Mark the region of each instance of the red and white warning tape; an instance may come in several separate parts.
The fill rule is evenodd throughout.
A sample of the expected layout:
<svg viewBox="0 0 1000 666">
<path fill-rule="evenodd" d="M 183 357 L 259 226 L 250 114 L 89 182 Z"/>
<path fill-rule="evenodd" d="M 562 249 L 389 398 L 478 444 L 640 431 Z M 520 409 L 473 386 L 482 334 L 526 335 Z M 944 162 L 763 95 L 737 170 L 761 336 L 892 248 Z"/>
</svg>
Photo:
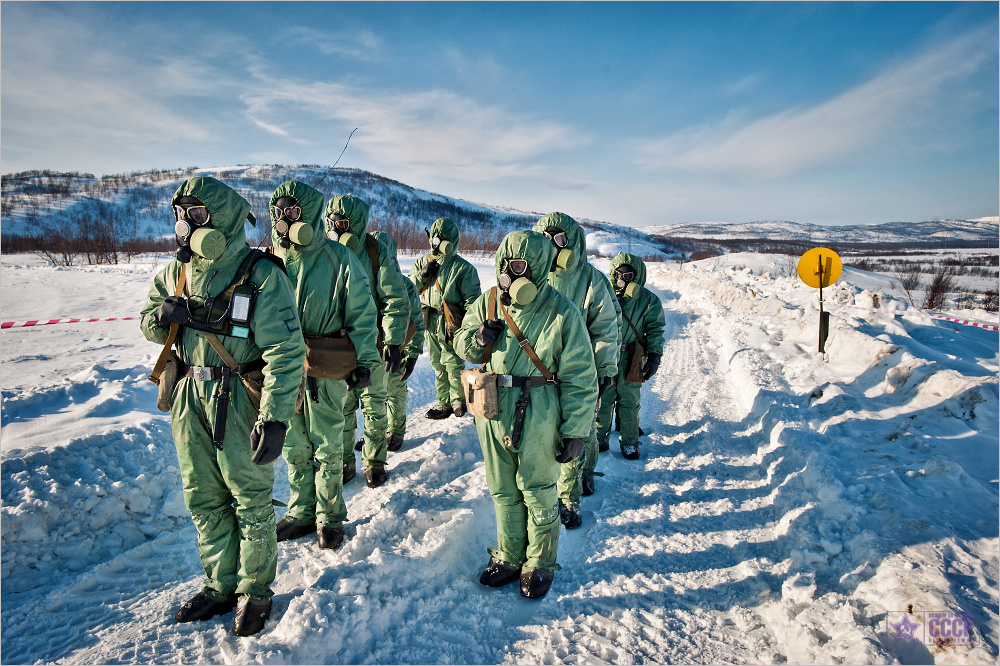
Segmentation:
<svg viewBox="0 0 1000 666">
<path fill-rule="evenodd" d="M 889 314 L 895 316 L 915 316 L 952 322 L 994 331 L 1000 331 L 1000 327 L 993 325 L 955 318 L 933 313 L 926 313 L 918 311 L 909 311 L 867 308 L 860 306 L 839 304 L 835 302 L 823 301 L 824 304 L 840 307 L 856 309 L 865 311 Z"/>
<path fill-rule="evenodd" d="M 113 317 L 111 318 L 68 318 L 48 320 L 47 321 L 39 320 L 31 320 L 23 322 L 4 322 L 0 323 L 0 329 L 5 329 L 19 327 L 29 327 L 65 323 L 116 321 L 134 320 L 138 317 Z"/>
</svg>

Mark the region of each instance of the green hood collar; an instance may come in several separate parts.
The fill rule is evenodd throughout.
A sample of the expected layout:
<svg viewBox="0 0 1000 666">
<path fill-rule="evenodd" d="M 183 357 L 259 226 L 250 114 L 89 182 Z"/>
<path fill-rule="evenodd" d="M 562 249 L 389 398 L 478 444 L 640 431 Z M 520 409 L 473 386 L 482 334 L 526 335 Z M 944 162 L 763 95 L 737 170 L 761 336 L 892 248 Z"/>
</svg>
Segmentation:
<svg viewBox="0 0 1000 666">
<path fill-rule="evenodd" d="M 645 264 L 638 256 L 626 253 L 620 253 L 611 260 L 610 271 L 613 279 L 614 272 L 619 266 L 628 265 L 635 269 L 636 273 L 636 278 L 632 281 L 640 286 L 644 286 L 646 282 L 647 272 Z"/>
<path fill-rule="evenodd" d="M 322 215 L 324 197 L 322 193 L 308 185 L 298 181 L 291 180 L 280 184 L 271 197 L 269 203 L 269 212 L 272 224 L 271 236 L 273 244 L 276 248 L 280 239 L 274 227 L 276 220 L 273 215 L 272 208 L 277 200 L 284 196 L 292 197 L 297 200 L 302 210 L 302 216 L 301 221 L 311 225 L 314 233 L 313 238 L 308 247 L 317 247 L 326 242 L 326 237 Z M 292 246 L 301 250 L 302 246 Z"/>
<path fill-rule="evenodd" d="M 495 256 L 496 278 L 500 278 L 502 261 L 509 258 L 522 258 L 527 260 L 531 275 L 531 281 L 541 290 L 548 280 L 549 270 L 555 256 L 555 247 L 548 238 L 541 234 L 531 231 L 520 230 L 512 232 L 506 235 L 500 244 Z"/>
<path fill-rule="evenodd" d="M 386 246 L 392 256 L 396 256 L 398 253 L 398 244 L 394 238 L 386 232 L 380 231 L 374 231 L 370 234 Z"/>
<path fill-rule="evenodd" d="M 587 261 L 587 250 L 584 230 L 575 219 L 561 212 L 552 212 L 541 217 L 532 230 L 541 234 L 550 227 L 557 227 L 566 233 L 569 241 L 568 249 L 572 249 L 576 255 L 576 262 L 572 270 L 579 270 Z"/>
<path fill-rule="evenodd" d="M 352 194 L 336 195 L 327 203 L 325 211 L 324 218 L 334 213 L 346 216 L 350 221 L 349 232 L 359 238 L 363 238 L 367 230 L 369 215 L 369 205 L 365 202 Z"/>
<path fill-rule="evenodd" d="M 212 177 L 196 177 L 185 180 L 176 191 L 171 200 L 172 207 L 181 196 L 193 196 L 198 198 L 206 207 L 210 215 L 211 226 L 222 233 L 226 240 L 226 248 L 224 254 L 213 262 L 194 254 L 193 259 L 200 262 L 219 263 L 236 253 L 241 252 L 246 243 L 244 222 L 249 220 L 256 227 L 256 221 L 250 211 L 251 207 L 249 202 L 231 187 Z"/>
</svg>

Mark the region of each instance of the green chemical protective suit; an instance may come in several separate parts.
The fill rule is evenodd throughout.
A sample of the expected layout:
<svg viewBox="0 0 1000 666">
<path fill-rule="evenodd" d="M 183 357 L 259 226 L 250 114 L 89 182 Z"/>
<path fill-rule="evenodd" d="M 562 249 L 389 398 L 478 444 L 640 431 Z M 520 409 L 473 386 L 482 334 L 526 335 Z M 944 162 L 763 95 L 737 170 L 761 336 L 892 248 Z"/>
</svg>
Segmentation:
<svg viewBox="0 0 1000 666">
<path fill-rule="evenodd" d="M 442 313 L 443 300 L 455 306 L 460 314 L 467 312 L 471 304 L 482 294 L 478 273 L 472 264 L 457 254 L 461 236 L 458 225 L 449 218 L 440 218 L 433 223 L 430 229 L 431 239 L 439 235 L 449 242 L 446 253 L 434 251 L 417 259 L 408 275 L 419 291 L 427 322 L 427 341 L 431 365 L 435 373 L 437 403 L 441 408 L 450 409 L 464 405 L 465 399 L 461 385 L 460 372 L 465 369 L 465 361 L 456 353 L 451 336 L 447 334 L 445 317 Z M 429 275 L 425 269 L 432 258 L 439 267 L 436 276 Z"/>
<path fill-rule="evenodd" d="M 259 415 L 255 410 L 241 382 L 235 377 L 229 381 L 230 392 L 222 450 L 212 444 L 221 381 L 181 376 L 172 394 L 171 423 L 182 476 L 184 500 L 197 529 L 200 556 L 207 578 L 205 585 L 224 595 L 239 594 L 269 597 L 276 570 L 277 548 L 272 500 L 273 466 L 254 464 L 251 460 L 250 434 L 256 423 L 287 422 L 292 418 L 303 370 L 305 350 L 291 285 L 280 267 L 265 258 L 256 262 L 250 277 L 258 289 L 247 336 L 219 335 L 219 339 L 236 362 L 241 364 L 263 359 L 264 381 Z M 217 296 L 238 278 L 237 270 L 251 249 L 246 245 L 244 227 L 251 206 L 237 192 L 213 178 L 202 177 L 187 179 L 174 194 L 172 205 L 181 196 L 196 196 L 208 209 L 211 225 L 226 236 L 223 254 L 212 262 L 195 254 L 187 265 L 185 296 L 198 312 L 206 299 Z M 163 345 L 170 329 L 157 325 L 156 313 L 166 297 L 174 295 L 182 264 L 175 259 L 156 275 L 141 315 L 141 328 L 146 339 Z M 223 368 L 224 363 L 200 331 L 182 325 L 175 347 L 180 360 L 188 366 Z"/>
<path fill-rule="evenodd" d="M 377 311 L 383 348 L 379 350 L 385 358 L 386 346 L 395 345 L 402 349 L 410 322 L 410 308 L 408 295 L 396 259 L 385 246 L 372 237 L 371 251 L 366 239 L 369 214 L 368 204 L 351 194 L 334 196 L 326 205 L 325 218 L 327 234 L 333 239 L 338 236 L 330 221 L 333 214 L 345 215 L 350 220 L 349 233 L 340 236 L 340 242 L 353 251 L 366 271 Z M 344 412 L 346 421 L 342 441 L 345 467 L 353 467 L 356 424 L 355 413 L 360 405 L 364 414 L 364 444 L 362 455 L 364 468 L 384 468 L 387 456 L 386 437 L 387 425 L 386 402 L 386 382 L 384 365 L 380 365 L 371 375 L 371 386 L 361 390 L 350 391 L 345 401 Z M 378 272 L 376 276 L 372 260 L 373 253 L 378 264 Z"/>
<path fill-rule="evenodd" d="M 416 329 L 411 340 L 403 351 L 403 363 L 399 373 L 386 373 L 387 411 L 387 437 L 397 436 L 401 438 L 405 435 L 406 429 L 407 393 L 407 380 L 403 378 L 407 364 L 419 357 L 423 351 L 425 329 L 422 316 L 419 296 L 413 283 L 408 277 L 404 276 L 404 282 L 410 301 L 410 319 Z M 395 258 L 398 251 L 398 244 L 393 237 L 383 231 L 376 231 L 371 234 L 386 246 Z"/>
<path fill-rule="evenodd" d="M 597 421 L 597 440 L 604 445 L 608 444 L 614 409 L 614 404 L 617 400 L 621 425 L 620 440 L 622 445 L 633 444 L 638 445 L 639 410 L 642 384 L 629 382 L 625 380 L 632 351 L 631 346 L 636 340 L 636 334 L 626 322 L 622 324 L 622 350 L 615 382 L 602 398 Z M 622 297 L 622 315 L 628 317 L 637 330 L 645 337 L 648 343 L 647 353 L 663 354 L 665 320 L 662 303 L 658 297 L 645 287 L 647 273 L 645 263 L 636 256 L 621 252 L 611 262 L 610 270 L 612 275 L 619 266 L 628 265 L 635 269 L 637 275 L 633 281 L 639 288 L 633 297 Z"/>
<path fill-rule="evenodd" d="M 590 434 L 597 397 L 597 376 L 591 344 L 584 319 L 574 304 L 548 284 L 549 270 L 556 252 L 547 237 L 530 231 L 515 231 L 505 237 L 495 254 L 498 279 L 506 258 L 527 259 L 531 281 L 538 289 L 536 297 L 525 305 L 510 304 L 506 310 L 547 369 L 557 376 L 559 384 L 547 383 L 531 388 L 520 441 L 516 448 L 510 438 L 514 428 L 516 407 L 522 388 L 498 386 L 499 414 L 492 419 L 474 418 L 484 455 L 487 481 L 496 510 L 498 547 L 489 551 L 493 559 L 529 569 L 557 570 L 556 557 L 560 527 L 557 490 L 560 466 L 555 457 L 562 449 L 562 438 L 585 438 Z M 543 377 L 506 322 L 492 345 L 492 353 L 485 370 L 517 377 Z M 470 363 L 481 360 L 485 349 L 477 341 L 477 332 L 488 317 L 489 291 L 475 301 L 455 337 L 455 350 Z M 495 318 L 503 320 L 499 298 Z"/>
<path fill-rule="evenodd" d="M 568 269 L 557 267 L 549 275 L 549 284 L 573 302 L 579 309 L 585 320 L 595 358 L 599 378 L 616 376 L 618 372 L 619 332 L 620 308 L 606 277 L 601 271 L 587 261 L 587 253 L 585 232 L 573 218 L 555 211 L 540 218 L 533 230 L 541 234 L 550 229 L 565 231 L 569 242 L 568 248 L 575 253 L 575 263 Z M 559 484 L 559 499 L 566 505 L 579 501 L 581 494 L 581 476 L 593 476 L 598 459 L 598 445 L 595 426 L 585 440 L 585 453 L 575 461 L 562 466 Z"/>
<path fill-rule="evenodd" d="M 323 194 L 302 182 L 289 181 L 280 185 L 271 196 L 272 242 L 276 252 L 284 258 L 287 274 L 293 286 L 303 334 L 308 337 L 331 337 L 346 332 L 356 352 L 358 364 L 375 373 L 382 365 L 376 346 L 376 312 L 366 273 L 359 259 L 346 247 L 327 238 L 323 228 Z M 283 454 L 288 465 L 290 500 L 285 519 L 295 524 L 340 527 L 347 517 L 342 491 L 342 437 L 345 423 L 344 404 L 348 391 L 346 379 L 329 379 L 309 377 L 305 388 L 302 411 L 294 415 L 287 434 Z M 273 205 L 283 197 L 292 197 L 301 208 L 301 222 L 312 227 L 311 241 L 305 245 L 292 243 L 282 250 Z"/>
</svg>

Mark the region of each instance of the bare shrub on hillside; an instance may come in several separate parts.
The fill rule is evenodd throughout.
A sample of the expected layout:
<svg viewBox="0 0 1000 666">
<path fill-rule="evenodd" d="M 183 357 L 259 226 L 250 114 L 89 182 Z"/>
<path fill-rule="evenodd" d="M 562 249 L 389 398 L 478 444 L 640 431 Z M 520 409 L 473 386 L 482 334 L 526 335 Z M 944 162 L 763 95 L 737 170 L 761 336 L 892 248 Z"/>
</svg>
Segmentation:
<svg viewBox="0 0 1000 666">
<path fill-rule="evenodd" d="M 952 268 L 944 265 L 938 267 L 933 274 L 931 282 L 924 294 L 923 309 L 933 310 L 940 309 L 945 306 L 947 298 L 947 294 L 954 289 L 954 272 Z"/>
<path fill-rule="evenodd" d="M 921 274 L 920 265 L 908 262 L 897 264 L 893 267 L 892 272 L 900 289 L 905 293 L 907 299 L 913 307 L 917 307 L 914 301 L 914 295 L 920 284 L 920 278 Z"/>
</svg>

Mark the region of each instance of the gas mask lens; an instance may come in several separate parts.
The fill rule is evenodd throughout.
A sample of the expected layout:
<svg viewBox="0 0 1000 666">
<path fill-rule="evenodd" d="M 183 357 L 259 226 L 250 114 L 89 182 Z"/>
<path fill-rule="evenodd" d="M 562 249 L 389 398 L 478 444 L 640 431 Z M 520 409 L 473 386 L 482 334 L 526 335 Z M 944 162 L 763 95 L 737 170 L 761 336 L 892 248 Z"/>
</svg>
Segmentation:
<svg viewBox="0 0 1000 666">
<path fill-rule="evenodd" d="M 272 207 L 272 215 L 276 221 L 282 219 L 292 223 L 299 221 L 301 217 L 301 208 L 298 204 L 290 206 L 284 207 L 276 205 Z"/>
<path fill-rule="evenodd" d="M 568 247 L 569 243 L 568 235 L 562 230 L 556 227 L 551 227 L 545 231 L 545 235 L 550 239 L 557 248 L 564 249 Z"/>
<path fill-rule="evenodd" d="M 350 226 L 350 219 L 343 215 L 336 213 L 330 213 L 326 219 L 327 227 L 332 230 L 335 231 L 338 236 L 343 233 L 348 231 Z"/>
<path fill-rule="evenodd" d="M 197 205 L 185 206 L 176 204 L 173 206 L 177 222 L 185 221 L 189 222 L 195 226 L 203 226 L 209 223 L 210 219 L 210 215 L 205 205 Z"/>
<path fill-rule="evenodd" d="M 636 276 L 636 271 L 630 266 L 625 265 L 616 270 L 616 281 L 615 285 L 616 291 L 619 295 L 630 298 L 634 297 L 639 288 L 633 281 Z"/>
</svg>

